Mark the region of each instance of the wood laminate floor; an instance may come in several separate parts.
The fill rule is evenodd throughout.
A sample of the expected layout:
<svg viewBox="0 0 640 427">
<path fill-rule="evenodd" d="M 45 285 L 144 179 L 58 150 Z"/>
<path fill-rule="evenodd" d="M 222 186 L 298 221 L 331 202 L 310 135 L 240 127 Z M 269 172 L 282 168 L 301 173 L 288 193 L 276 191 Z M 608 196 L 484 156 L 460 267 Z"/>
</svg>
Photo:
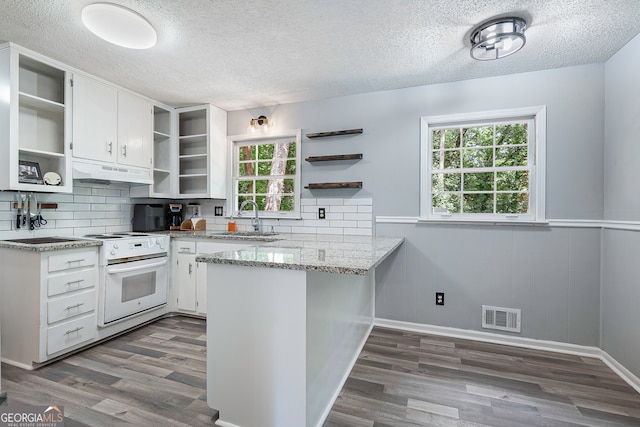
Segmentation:
<svg viewBox="0 0 640 427">
<path fill-rule="evenodd" d="M 476 342 L 375 328 L 326 422 L 324 427 L 485 426 L 640 426 L 640 395 L 625 383 L 599 360 Z M 2 388 L 8 392 L 8 405 L 63 405 L 68 426 L 212 426 L 217 413 L 206 405 L 205 372 L 205 324 L 203 320 L 179 316 L 163 319 L 135 331 L 34 371 L 28 371 L 2 364 Z"/>
<path fill-rule="evenodd" d="M 581 357 L 472 341 L 427 335 L 380 328 L 374 328 L 327 420 L 325 427 L 487 426 L 504 427 L 533 426 L 591 426 L 595 427 L 616 426 L 640 426 L 640 395 L 598 359 Z"/>
</svg>

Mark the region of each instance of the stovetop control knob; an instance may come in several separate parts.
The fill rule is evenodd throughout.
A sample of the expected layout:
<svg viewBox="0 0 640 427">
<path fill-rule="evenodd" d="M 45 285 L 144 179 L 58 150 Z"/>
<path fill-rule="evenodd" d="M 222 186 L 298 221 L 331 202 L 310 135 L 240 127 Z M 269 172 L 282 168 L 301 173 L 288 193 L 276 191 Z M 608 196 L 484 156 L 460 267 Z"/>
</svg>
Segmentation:
<svg viewBox="0 0 640 427">
<path fill-rule="evenodd" d="M 113 248 L 110 252 L 110 253 L 112 256 L 116 254 L 116 252 Z"/>
<path fill-rule="evenodd" d="M 113 249 L 117 249 L 116 250 L 118 249 L 118 245 L 114 243 L 113 245 Z"/>
</svg>

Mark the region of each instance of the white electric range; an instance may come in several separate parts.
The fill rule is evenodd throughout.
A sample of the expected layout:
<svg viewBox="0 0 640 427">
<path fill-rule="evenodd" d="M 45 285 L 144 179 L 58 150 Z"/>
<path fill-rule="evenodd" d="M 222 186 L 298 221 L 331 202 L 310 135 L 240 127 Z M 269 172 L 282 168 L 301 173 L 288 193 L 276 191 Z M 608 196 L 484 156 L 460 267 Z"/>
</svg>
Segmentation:
<svg viewBox="0 0 640 427">
<path fill-rule="evenodd" d="M 85 235 L 85 238 L 101 240 L 103 244 L 100 248 L 99 257 L 100 279 L 99 288 L 98 325 L 104 327 L 124 320 L 137 315 L 165 307 L 167 303 L 168 287 L 168 264 L 169 235 L 132 232 Z"/>
</svg>

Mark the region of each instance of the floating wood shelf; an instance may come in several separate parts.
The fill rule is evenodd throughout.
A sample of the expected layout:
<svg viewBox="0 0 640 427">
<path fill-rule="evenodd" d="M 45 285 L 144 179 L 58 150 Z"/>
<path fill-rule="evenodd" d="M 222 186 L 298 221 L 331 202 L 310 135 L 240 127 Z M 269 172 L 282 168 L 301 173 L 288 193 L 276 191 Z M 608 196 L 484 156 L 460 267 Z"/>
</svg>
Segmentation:
<svg viewBox="0 0 640 427">
<path fill-rule="evenodd" d="M 56 203 L 41 203 L 41 209 L 56 209 L 58 208 L 58 204 Z M 13 209 L 18 209 L 18 204 L 17 202 L 13 202 Z M 25 204 L 25 209 L 26 207 L 26 202 Z"/>
<path fill-rule="evenodd" d="M 359 134 L 363 133 L 363 129 L 361 128 L 359 129 L 353 129 L 327 132 L 315 133 L 306 134 L 306 138 L 319 138 L 335 136 L 342 136 L 346 135 Z"/>
<path fill-rule="evenodd" d="M 330 155 L 320 156 L 313 156 L 305 158 L 306 161 L 311 162 L 331 161 L 352 160 L 359 160 L 363 158 L 363 153 L 358 153 L 356 154 Z"/>
<path fill-rule="evenodd" d="M 362 188 L 363 184 L 360 180 L 360 182 L 342 182 L 320 183 L 310 183 L 303 188 L 310 189 L 343 189 L 341 188 L 357 189 Z"/>
</svg>

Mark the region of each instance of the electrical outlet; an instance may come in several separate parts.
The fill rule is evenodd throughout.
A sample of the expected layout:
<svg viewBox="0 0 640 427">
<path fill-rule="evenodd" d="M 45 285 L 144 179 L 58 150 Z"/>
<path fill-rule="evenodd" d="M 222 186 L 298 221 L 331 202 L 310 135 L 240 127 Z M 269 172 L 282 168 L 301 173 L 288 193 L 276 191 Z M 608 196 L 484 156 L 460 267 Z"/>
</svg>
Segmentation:
<svg viewBox="0 0 640 427">
<path fill-rule="evenodd" d="M 318 218 L 321 219 L 325 219 L 326 217 L 325 212 L 325 208 L 319 208 L 318 211 Z"/>
<path fill-rule="evenodd" d="M 436 292 L 436 298 L 435 302 L 437 306 L 438 305 L 444 306 L 444 292 Z"/>
<path fill-rule="evenodd" d="M 215 216 L 223 216 L 223 207 L 221 206 L 215 206 Z"/>
</svg>

